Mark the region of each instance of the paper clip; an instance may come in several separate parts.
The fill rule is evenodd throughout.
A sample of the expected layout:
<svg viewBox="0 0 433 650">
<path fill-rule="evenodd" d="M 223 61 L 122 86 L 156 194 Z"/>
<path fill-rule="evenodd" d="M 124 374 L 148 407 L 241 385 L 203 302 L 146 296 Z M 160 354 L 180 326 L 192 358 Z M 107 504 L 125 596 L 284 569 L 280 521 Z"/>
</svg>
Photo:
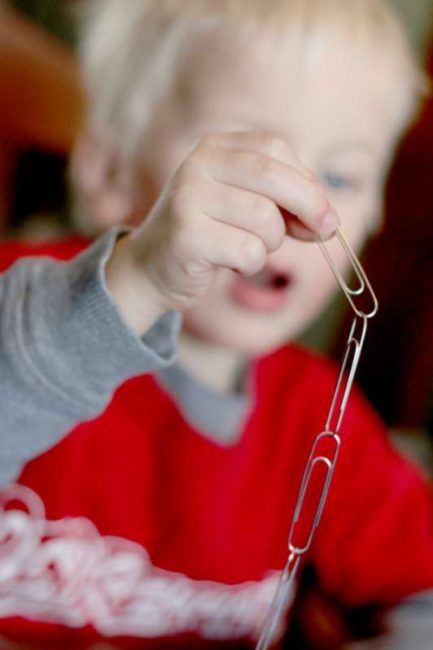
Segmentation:
<svg viewBox="0 0 433 650">
<path fill-rule="evenodd" d="M 325 426 L 325 431 L 337 434 L 340 429 L 344 415 L 363 346 L 367 330 L 367 316 L 359 317 L 355 316 L 349 334 L 346 344 L 345 350 L 338 377 L 331 402 Z"/>
<path fill-rule="evenodd" d="M 362 266 L 342 231 L 340 227 L 336 227 L 335 234 L 352 266 L 353 272 L 359 283 L 358 287 L 352 288 L 347 284 L 332 258 L 328 250 L 326 242 L 320 239 L 317 242 L 330 268 L 356 315 L 360 317 L 364 316 L 368 319 L 373 317 L 377 313 L 378 307 L 378 301 Z M 365 294 L 368 293 L 371 303 L 371 307 L 370 311 L 365 312 L 358 307 L 354 299 Z"/>
<path fill-rule="evenodd" d="M 367 331 L 367 321 L 377 313 L 378 302 L 370 283 L 361 264 L 340 228 L 337 228 L 335 234 L 344 250 L 359 284 L 356 288 L 349 287 L 334 262 L 325 243 L 321 239 L 317 242 L 330 268 L 347 299 L 355 315 L 351 327 L 347 341 L 345 351 L 330 404 L 324 430 L 319 433 L 314 440 L 303 476 L 289 535 L 288 544 L 289 555 L 265 618 L 260 637 L 255 650 L 268 650 L 282 626 L 283 617 L 287 609 L 294 582 L 302 556 L 309 550 L 325 504 L 336 464 L 341 441 L 339 434 Z M 314 504 L 315 509 L 306 540 L 301 544 L 295 542 L 296 527 L 304 511 L 309 510 L 304 505 L 306 501 L 308 488 L 314 471 L 320 464 L 325 466 L 326 474 L 318 501 Z M 369 311 L 363 311 L 354 300 L 367 293 L 371 304 Z M 319 448 L 324 440 L 332 441 L 333 447 L 332 452 L 322 453 Z"/>
<path fill-rule="evenodd" d="M 292 553 L 288 558 L 285 566 L 282 572 L 264 622 L 260 638 L 256 646 L 255 650 L 267 650 L 270 644 L 273 640 L 279 624 L 283 616 L 289 600 L 293 583 L 300 560 L 300 556 L 295 557 Z"/>
</svg>

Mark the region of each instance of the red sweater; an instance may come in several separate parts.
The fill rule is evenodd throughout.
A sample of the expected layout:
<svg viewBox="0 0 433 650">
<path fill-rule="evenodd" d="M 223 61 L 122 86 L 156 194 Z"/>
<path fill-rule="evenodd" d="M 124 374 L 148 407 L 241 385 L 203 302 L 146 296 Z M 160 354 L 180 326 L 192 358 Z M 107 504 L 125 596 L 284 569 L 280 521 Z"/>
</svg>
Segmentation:
<svg viewBox="0 0 433 650">
<path fill-rule="evenodd" d="M 20 639 L 39 637 L 44 647 L 84 647 L 89 639 L 109 637 L 132 647 L 159 647 L 194 647 L 211 647 L 215 640 L 245 639 L 256 631 L 287 555 L 287 537 L 300 482 L 312 441 L 323 428 L 336 374 L 332 364 L 296 346 L 288 346 L 253 364 L 250 379 L 253 401 L 238 443 L 224 447 L 209 440 L 187 422 L 171 396 L 149 375 L 130 380 L 117 391 L 107 411 L 93 422 L 82 424 L 52 449 L 26 466 L 20 482 L 42 497 L 47 521 L 43 530 L 28 515 L 21 515 L 19 538 L 33 562 L 31 570 L 20 564 L 10 581 L 18 589 L 16 599 L 4 604 L 0 593 L 0 632 Z M 431 496 L 418 471 L 402 460 L 389 444 L 382 424 L 355 390 L 342 428 L 342 447 L 327 504 L 310 554 L 324 589 L 348 606 L 374 603 L 389 606 L 414 593 L 433 588 L 433 528 Z M 21 498 L 35 514 L 38 505 L 32 492 L 25 492 Z M 36 251 L 56 255 L 56 247 Z M 168 646 L 155 641 L 164 638 Z"/>
</svg>

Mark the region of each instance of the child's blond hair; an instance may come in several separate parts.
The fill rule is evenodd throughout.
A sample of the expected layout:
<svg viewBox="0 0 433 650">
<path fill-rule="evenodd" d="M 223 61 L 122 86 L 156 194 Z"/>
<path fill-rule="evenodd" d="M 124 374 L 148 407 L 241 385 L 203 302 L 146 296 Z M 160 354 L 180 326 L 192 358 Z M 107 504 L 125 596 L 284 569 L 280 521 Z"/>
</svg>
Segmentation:
<svg viewBox="0 0 433 650">
<path fill-rule="evenodd" d="M 319 56 L 336 38 L 340 38 L 348 49 L 358 48 L 354 53 L 374 52 L 377 60 L 373 69 L 363 72 L 383 75 L 382 85 L 391 91 L 390 100 L 395 106 L 396 133 L 400 132 L 411 119 L 427 82 L 414 58 L 400 19 L 384 0 L 88 0 L 81 47 L 84 75 L 89 100 L 88 117 L 90 127 L 107 132 L 116 146 L 129 156 L 141 148 L 146 127 L 157 103 L 168 95 L 178 72 L 183 53 L 195 43 L 210 44 L 223 35 L 247 34 L 256 38 L 258 29 L 272 31 L 278 36 L 283 47 L 279 57 L 287 52 L 291 62 L 296 61 L 293 53 L 315 51 Z M 240 40 L 251 48 L 254 40 Z"/>
</svg>

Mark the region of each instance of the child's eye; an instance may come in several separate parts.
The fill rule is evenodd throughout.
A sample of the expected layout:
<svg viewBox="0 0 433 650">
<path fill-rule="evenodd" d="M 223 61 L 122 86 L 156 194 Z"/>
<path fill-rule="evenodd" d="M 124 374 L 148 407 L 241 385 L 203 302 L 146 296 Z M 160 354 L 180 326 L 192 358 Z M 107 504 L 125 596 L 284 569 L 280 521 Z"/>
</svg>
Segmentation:
<svg viewBox="0 0 433 650">
<path fill-rule="evenodd" d="M 345 176 L 337 174 L 331 173 L 326 172 L 321 176 L 324 183 L 329 187 L 333 189 L 345 189 L 349 188 L 353 186 L 353 181 L 349 178 Z"/>
</svg>

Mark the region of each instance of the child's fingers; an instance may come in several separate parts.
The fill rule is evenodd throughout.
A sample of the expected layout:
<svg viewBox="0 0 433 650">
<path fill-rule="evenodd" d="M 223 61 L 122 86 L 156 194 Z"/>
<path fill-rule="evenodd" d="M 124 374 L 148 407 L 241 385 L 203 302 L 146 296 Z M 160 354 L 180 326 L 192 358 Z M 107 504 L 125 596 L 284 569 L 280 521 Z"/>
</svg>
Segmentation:
<svg viewBox="0 0 433 650">
<path fill-rule="evenodd" d="M 198 221 L 196 228 L 196 241 L 201 243 L 195 255 L 190 256 L 191 261 L 195 258 L 199 266 L 225 267 L 225 268 L 237 270 L 246 275 L 251 275 L 257 272 L 264 266 L 267 255 L 267 250 L 261 238 L 250 232 L 229 225 L 223 224 L 206 217 Z"/>
<path fill-rule="evenodd" d="M 213 147 L 207 152 L 206 169 L 211 177 L 225 184 L 238 187 L 265 196 L 279 206 L 298 217 L 306 228 L 305 237 L 314 240 L 316 235 L 327 238 L 332 235 L 338 222 L 337 218 L 320 183 L 311 178 L 307 178 L 295 167 L 286 164 L 269 156 L 260 153 L 241 150 L 227 150 L 217 147 Z"/>
<path fill-rule="evenodd" d="M 201 186 L 203 194 L 202 202 L 203 210 L 210 217 L 219 222 L 243 229 L 259 237 L 263 242 L 268 253 L 275 251 L 280 247 L 286 234 L 286 226 L 281 212 L 272 200 L 266 197 L 234 186 L 226 185 L 210 179 Z"/>
</svg>

